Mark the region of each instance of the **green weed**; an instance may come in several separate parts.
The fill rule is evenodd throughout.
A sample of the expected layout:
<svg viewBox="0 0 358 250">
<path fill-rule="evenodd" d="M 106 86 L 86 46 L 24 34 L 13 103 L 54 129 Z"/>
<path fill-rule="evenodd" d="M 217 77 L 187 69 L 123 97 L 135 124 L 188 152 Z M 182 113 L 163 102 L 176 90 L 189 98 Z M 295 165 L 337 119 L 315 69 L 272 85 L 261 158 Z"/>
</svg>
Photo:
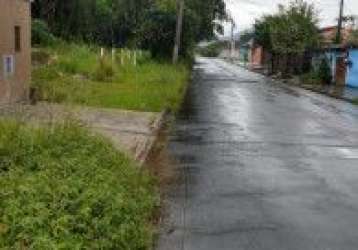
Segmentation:
<svg viewBox="0 0 358 250">
<path fill-rule="evenodd" d="M 141 56 L 138 55 L 138 62 L 136 66 L 128 59 L 127 52 L 118 52 L 113 60 L 107 55 L 104 59 L 98 60 L 99 49 L 82 45 L 66 44 L 64 43 L 55 48 L 50 49 L 50 52 L 56 59 L 53 64 L 34 69 L 33 76 L 32 86 L 37 89 L 42 100 L 59 103 L 69 103 L 100 107 L 127 109 L 145 111 L 160 111 L 166 108 L 177 110 L 179 106 L 183 96 L 189 76 L 189 72 L 188 67 L 184 64 L 174 66 L 168 63 L 155 61 L 150 59 L 147 53 L 140 53 Z"/>
<path fill-rule="evenodd" d="M 92 135 L 84 129 L 72 123 L 67 123 L 50 127 L 36 128 L 13 121 L 0 121 L 0 249 L 139 249 L 148 249 L 152 243 L 152 231 L 149 222 L 152 212 L 157 200 L 154 194 L 153 183 L 150 177 L 122 154 L 116 151 L 105 139 Z"/>
</svg>

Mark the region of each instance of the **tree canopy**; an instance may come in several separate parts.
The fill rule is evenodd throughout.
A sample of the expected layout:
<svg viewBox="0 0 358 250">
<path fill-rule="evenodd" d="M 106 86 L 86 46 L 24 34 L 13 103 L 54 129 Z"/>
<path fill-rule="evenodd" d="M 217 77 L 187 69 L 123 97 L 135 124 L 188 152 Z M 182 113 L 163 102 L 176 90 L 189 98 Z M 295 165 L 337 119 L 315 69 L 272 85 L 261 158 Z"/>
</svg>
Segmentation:
<svg viewBox="0 0 358 250">
<path fill-rule="evenodd" d="M 50 30 L 56 36 L 68 40 L 80 40 L 105 45 L 113 45 L 117 47 L 143 47 L 153 50 L 154 54 L 166 54 L 170 51 L 166 48 L 172 46 L 174 41 L 175 24 L 176 16 L 176 0 L 73 0 L 69 1 L 57 0 L 35 0 L 33 4 L 33 18 L 41 19 L 46 22 Z M 211 39 L 214 35 L 214 30 L 217 26 L 214 21 L 217 19 L 224 19 L 226 16 L 226 10 L 224 0 L 191 0 L 186 1 L 183 38 L 183 45 L 182 54 L 186 54 L 193 44 L 203 39 Z M 158 53 L 158 48 L 162 48 L 166 53 Z"/>
<path fill-rule="evenodd" d="M 296 0 L 291 2 L 288 6 L 279 5 L 277 14 L 267 15 L 256 21 L 255 26 L 255 41 L 266 49 L 265 50 L 271 53 L 272 73 L 278 70 L 286 74 L 293 72 L 299 72 L 303 70 L 304 60 L 304 55 L 307 50 L 318 47 L 320 41 L 317 15 L 313 4 L 309 4 L 303 0 Z"/>
<path fill-rule="evenodd" d="M 255 35 L 256 41 L 270 51 L 279 54 L 302 54 L 307 48 L 311 48 L 317 46 L 319 41 L 319 34 L 317 25 L 318 21 L 314 7 L 315 6 L 302 0 L 295 0 L 287 6 L 279 5 L 279 10 L 277 14 L 265 16 L 257 21 L 255 25 Z"/>
</svg>

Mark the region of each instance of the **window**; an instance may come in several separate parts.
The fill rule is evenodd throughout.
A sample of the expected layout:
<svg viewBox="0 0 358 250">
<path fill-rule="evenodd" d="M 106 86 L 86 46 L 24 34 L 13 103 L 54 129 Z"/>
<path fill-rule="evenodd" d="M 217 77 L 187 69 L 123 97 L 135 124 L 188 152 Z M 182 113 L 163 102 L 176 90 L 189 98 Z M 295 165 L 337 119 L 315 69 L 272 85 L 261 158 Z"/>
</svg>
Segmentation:
<svg viewBox="0 0 358 250">
<path fill-rule="evenodd" d="M 14 58 L 12 55 L 6 55 L 2 57 L 4 58 L 3 59 L 4 73 L 5 78 L 7 78 L 13 75 L 15 71 Z"/>
<path fill-rule="evenodd" d="M 15 26 L 15 50 L 16 52 L 20 52 L 21 50 L 21 27 L 19 26 Z"/>
</svg>

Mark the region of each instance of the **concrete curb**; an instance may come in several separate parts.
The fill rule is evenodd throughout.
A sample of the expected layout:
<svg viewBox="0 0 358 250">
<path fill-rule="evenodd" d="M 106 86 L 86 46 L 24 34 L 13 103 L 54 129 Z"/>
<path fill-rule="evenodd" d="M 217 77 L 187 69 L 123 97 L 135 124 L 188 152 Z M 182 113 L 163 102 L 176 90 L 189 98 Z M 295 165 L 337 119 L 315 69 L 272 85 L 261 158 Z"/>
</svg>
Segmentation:
<svg viewBox="0 0 358 250">
<path fill-rule="evenodd" d="M 155 144 L 158 138 L 158 136 L 165 123 L 166 119 L 166 117 L 170 114 L 169 110 L 163 110 L 159 115 L 153 122 L 151 126 L 151 130 L 153 134 L 137 151 L 135 156 L 135 160 L 136 160 L 141 164 L 139 165 L 144 165 L 147 160 L 149 155 Z"/>
</svg>

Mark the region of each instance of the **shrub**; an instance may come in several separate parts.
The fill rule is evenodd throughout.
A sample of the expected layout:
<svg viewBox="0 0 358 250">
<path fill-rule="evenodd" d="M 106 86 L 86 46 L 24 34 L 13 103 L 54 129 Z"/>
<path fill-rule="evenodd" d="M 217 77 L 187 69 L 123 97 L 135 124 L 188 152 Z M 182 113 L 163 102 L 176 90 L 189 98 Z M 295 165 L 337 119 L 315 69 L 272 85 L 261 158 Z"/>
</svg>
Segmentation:
<svg viewBox="0 0 358 250">
<path fill-rule="evenodd" d="M 90 47 L 86 45 L 68 44 L 63 44 L 56 48 L 55 52 L 58 58 L 56 64 L 59 70 L 65 73 L 74 74 L 79 74 L 88 77 L 93 73 L 98 62 L 98 56 Z"/>
<path fill-rule="evenodd" d="M 301 75 L 301 80 L 304 84 L 311 85 L 326 84 L 330 84 L 332 81 L 331 70 L 328 63 L 326 59 L 322 59 L 317 69 L 314 69 L 309 72 L 305 74 Z"/>
<path fill-rule="evenodd" d="M 156 199 L 153 194 L 152 181 L 146 173 L 138 169 L 136 165 L 114 149 L 105 139 L 92 135 L 84 129 L 72 123 L 43 128 L 37 128 L 11 121 L 0 121 L 0 249 L 148 249 L 151 244 L 152 238 L 149 221 Z"/>
<path fill-rule="evenodd" d="M 332 80 L 331 71 L 331 70 L 328 63 L 326 59 L 323 59 L 321 62 L 318 70 L 318 74 L 319 78 L 323 84 L 330 84 Z"/>
<path fill-rule="evenodd" d="M 94 80 L 103 82 L 110 81 L 111 81 L 113 76 L 114 76 L 114 69 L 112 63 L 105 59 L 107 58 L 103 58 L 99 60 L 99 63 L 93 76 Z"/>
<path fill-rule="evenodd" d="M 53 44 L 55 41 L 56 40 L 54 36 L 50 31 L 47 25 L 44 21 L 38 19 L 34 19 L 33 21 L 32 19 L 32 28 L 31 26 L 32 34 L 32 45 L 37 45 L 46 46 L 53 45 Z"/>
<path fill-rule="evenodd" d="M 301 75 L 301 82 L 306 85 L 317 85 L 321 84 L 321 80 L 319 74 L 315 71 L 311 71 L 305 74 Z"/>
</svg>

